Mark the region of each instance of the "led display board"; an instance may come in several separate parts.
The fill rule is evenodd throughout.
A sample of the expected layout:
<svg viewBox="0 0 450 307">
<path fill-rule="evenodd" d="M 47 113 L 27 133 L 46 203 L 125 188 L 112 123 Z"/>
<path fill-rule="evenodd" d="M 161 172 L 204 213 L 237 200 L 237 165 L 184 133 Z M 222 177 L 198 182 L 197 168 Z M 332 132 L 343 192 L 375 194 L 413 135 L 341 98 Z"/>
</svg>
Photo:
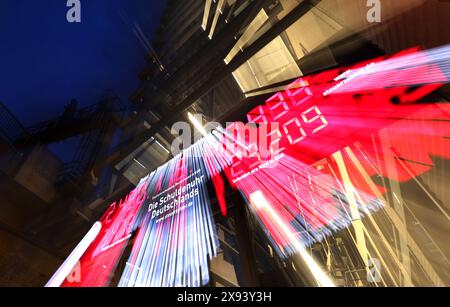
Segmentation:
<svg viewBox="0 0 450 307">
<path fill-rule="evenodd" d="M 67 261 L 50 282 L 50 286 L 59 286 L 74 264 L 79 259 L 80 276 L 77 281 L 66 279 L 62 286 L 108 286 L 120 258 L 127 258 L 118 286 L 201 286 L 209 281 L 208 260 L 216 255 L 218 243 L 206 182 L 212 182 L 223 215 L 226 216 L 226 201 L 224 195 L 224 179 L 242 194 L 252 212 L 261 224 L 278 255 L 284 259 L 298 252 L 322 285 L 333 285 L 305 250 L 306 247 L 348 227 L 354 220 L 367 216 L 384 206 L 381 195 L 387 191 L 378 181 L 387 178 L 404 183 L 433 168 L 432 157 L 450 158 L 449 120 L 450 108 L 448 104 L 420 101 L 449 81 L 450 48 L 446 46 L 429 51 L 411 50 L 348 67 L 341 67 L 310 76 L 303 76 L 248 113 L 248 124 L 232 123 L 223 128 L 219 127 L 145 178 L 125 200 L 112 205 L 83 244 L 79 245 L 72 255 L 71 261 Z M 126 246 L 131 246 L 131 251 L 124 255 Z"/>
</svg>

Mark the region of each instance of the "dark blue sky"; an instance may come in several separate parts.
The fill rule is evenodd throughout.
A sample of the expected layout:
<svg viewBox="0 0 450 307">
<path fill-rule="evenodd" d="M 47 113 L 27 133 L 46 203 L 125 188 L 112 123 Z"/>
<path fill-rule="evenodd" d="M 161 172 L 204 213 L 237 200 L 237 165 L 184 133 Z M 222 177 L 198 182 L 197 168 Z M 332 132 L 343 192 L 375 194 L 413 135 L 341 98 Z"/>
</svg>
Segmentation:
<svg viewBox="0 0 450 307">
<path fill-rule="evenodd" d="M 0 101 L 4 102 L 25 126 L 58 116 L 72 97 L 76 98 L 82 106 L 93 104 L 102 96 L 108 94 L 116 94 L 126 101 L 138 84 L 137 74 L 145 65 L 146 50 L 133 32 L 133 24 L 138 25 L 150 41 L 159 23 L 164 8 L 165 0 L 81 0 L 82 8 L 82 24 L 69 24 L 66 19 L 66 0 L 0 0 Z"/>
</svg>

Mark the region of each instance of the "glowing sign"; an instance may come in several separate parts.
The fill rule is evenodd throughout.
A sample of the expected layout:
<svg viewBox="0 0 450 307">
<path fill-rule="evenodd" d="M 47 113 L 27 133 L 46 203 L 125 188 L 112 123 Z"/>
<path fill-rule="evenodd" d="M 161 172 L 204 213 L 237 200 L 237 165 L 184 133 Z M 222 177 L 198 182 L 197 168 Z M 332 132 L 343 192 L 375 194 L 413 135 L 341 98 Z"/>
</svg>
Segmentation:
<svg viewBox="0 0 450 307">
<path fill-rule="evenodd" d="M 297 239 L 305 245 L 322 240 L 324 236 L 350 225 L 353 215 L 363 216 L 383 206 L 377 196 L 386 191 L 370 180 L 370 176 L 392 176 L 390 170 L 396 169 L 394 180 L 407 181 L 431 168 L 430 154 L 450 158 L 449 143 L 441 138 L 449 133 L 449 105 L 415 104 L 419 100 L 449 81 L 450 46 L 428 51 L 409 50 L 393 56 L 377 59 L 347 68 L 340 68 L 301 78 L 289 85 L 285 91 L 276 94 L 248 114 L 248 122 L 255 125 L 245 131 L 237 125 L 227 127 L 227 135 L 235 136 L 236 143 L 244 143 L 243 149 L 261 149 L 261 144 L 249 144 L 248 131 L 255 135 L 262 129 L 271 126 L 267 134 L 269 150 L 272 154 L 267 157 L 251 150 L 231 151 L 232 158 L 231 171 L 227 173 L 230 181 L 248 200 L 256 193 L 263 194 L 266 206 L 264 210 L 254 202 L 250 204 L 271 238 L 280 255 L 287 256 L 298 250 L 293 240 L 280 231 L 279 220 L 290 226 Z M 382 135 L 384 142 L 393 144 L 389 152 L 376 145 L 376 139 Z M 432 119 L 442 119 L 440 123 Z M 381 161 L 378 166 L 374 161 Z"/>
<path fill-rule="evenodd" d="M 194 165 L 180 157 L 175 159 L 166 167 L 158 170 L 150 176 L 149 192 L 152 197 L 149 204 L 140 229 L 137 235 L 130 255 L 120 281 L 119 286 L 153 287 L 158 286 L 202 286 L 209 282 L 208 255 L 210 259 L 216 255 L 218 244 L 209 201 L 206 190 L 206 178 L 201 168 L 193 169 Z"/>
<path fill-rule="evenodd" d="M 105 286 L 109 284 L 118 262 L 133 233 L 138 226 L 136 222 L 141 206 L 147 197 L 145 192 L 147 185 L 144 179 L 140 184 L 123 200 L 118 203 L 113 203 L 98 223 L 101 229 L 80 259 L 79 267 L 80 273 L 80 280 L 65 281 L 62 286 L 73 287 L 82 287 Z"/>
<path fill-rule="evenodd" d="M 125 200 L 112 206 L 100 221 L 101 228 L 95 236 L 88 236 L 91 245 L 78 248 L 51 284 L 55 286 L 80 255 L 81 280 L 64 282 L 63 286 L 107 286 L 128 243 L 132 248 L 119 282 L 119 286 L 201 286 L 209 281 L 208 260 L 216 255 L 218 244 L 207 189 L 207 182 L 213 183 L 222 213 L 226 217 L 225 188 L 221 173 L 225 174 L 231 186 L 241 192 L 266 232 L 279 256 L 288 257 L 298 253 L 308 265 L 320 284 L 331 286 L 332 283 L 305 251 L 305 247 L 351 225 L 353 218 L 368 215 L 382 207 L 380 197 L 385 191 L 373 181 L 373 177 L 387 177 L 400 182 L 407 181 L 429 170 L 433 163 L 430 156 L 450 157 L 450 108 L 448 104 L 415 103 L 449 81 L 450 46 L 429 51 L 410 50 L 396 55 L 300 78 L 248 114 L 248 124 L 234 123 L 224 128 L 219 127 L 209 134 L 199 127 L 205 137 L 145 178 Z"/>
<path fill-rule="evenodd" d="M 77 269 L 81 272 L 78 280 L 67 279 L 62 285 L 68 287 L 91 286 L 106 286 L 110 284 L 117 268 L 120 259 L 124 257 L 125 248 L 131 243 L 132 247 L 119 281 L 119 286 L 130 287 L 169 286 L 204 286 L 209 280 L 208 260 L 217 254 L 218 242 L 207 190 L 207 182 L 212 179 L 218 198 L 224 192 L 223 183 L 217 177 L 222 170 L 215 159 L 207 159 L 198 154 L 206 144 L 205 138 L 183 152 L 142 180 L 135 190 L 123 201 L 113 204 L 98 223 L 100 229 L 80 254 L 76 249 L 77 258 L 70 257 L 68 261 L 58 272 L 58 281 L 66 276 L 75 265 L 76 260 L 81 259 Z M 52 281 L 49 285 L 58 286 L 59 284 Z M 222 212 L 226 213 L 226 206 Z"/>
</svg>

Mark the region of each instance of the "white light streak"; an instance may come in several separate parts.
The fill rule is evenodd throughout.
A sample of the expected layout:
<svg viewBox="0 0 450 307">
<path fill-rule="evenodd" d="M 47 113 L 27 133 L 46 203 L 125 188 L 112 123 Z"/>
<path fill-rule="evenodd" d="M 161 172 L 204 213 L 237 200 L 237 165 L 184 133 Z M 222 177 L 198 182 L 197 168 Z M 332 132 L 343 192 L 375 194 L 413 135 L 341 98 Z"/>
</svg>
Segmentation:
<svg viewBox="0 0 450 307">
<path fill-rule="evenodd" d="M 159 142 L 160 141 L 155 140 L 155 143 L 159 145 L 163 150 L 169 154 L 171 153 Z"/>
<path fill-rule="evenodd" d="M 132 160 L 135 162 L 143 168 L 146 169 L 148 168 L 135 158 Z"/>
<path fill-rule="evenodd" d="M 294 245 L 295 250 L 299 252 L 300 255 L 308 267 L 320 286 L 325 287 L 336 287 L 332 281 L 317 263 L 309 254 L 307 251 L 292 232 L 287 225 L 276 212 L 268 202 L 260 190 L 250 195 L 251 202 L 254 204 L 257 209 L 267 212 L 270 216 L 274 222 L 279 228 L 288 240 L 290 244 Z"/>
<path fill-rule="evenodd" d="M 207 132 L 202 125 L 197 119 L 196 117 L 189 112 L 188 113 L 188 117 L 189 119 L 195 127 L 202 135 L 206 137 L 208 134 Z"/>
<path fill-rule="evenodd" d="M 48 282 L 45 287 L 60 287 L 66 278 L 72 271 L 80 259 L 92 243 L 96 238 L 100 232 L 102 226 L 100 222 L 96 222 L 82 240 L 76 247 Z"/>
</svg>

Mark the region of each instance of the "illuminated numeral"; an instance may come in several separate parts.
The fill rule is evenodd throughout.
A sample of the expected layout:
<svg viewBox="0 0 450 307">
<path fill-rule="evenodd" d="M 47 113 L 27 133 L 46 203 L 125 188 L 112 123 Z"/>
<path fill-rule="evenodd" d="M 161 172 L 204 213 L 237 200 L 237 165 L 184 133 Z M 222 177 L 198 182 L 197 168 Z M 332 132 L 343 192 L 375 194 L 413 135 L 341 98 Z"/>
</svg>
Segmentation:
<svg viewBox="0 0 450 307">
<path fill-rule="evenodd" d="M 282 117 L 285 114 L 290 110 L 286 102 L 282 101 L 283 102 L 280 102 L 271 107 L 270 110 L 272 117 L 273 121 L 275 121 Z M 276 109 L 280 109 L 281 107 L 281 111 Z"/>
<path fill-rule="evenodd" d="M 285 124 L 283 126 L 284 131 L 291 145 L 292 145 L 296 144 L 306 138 L 306 134 L 303 128 L 300 123 L 300 122 L 297 118 L 293 118 Z M 289 130 L 288 126 L 293 125 L 291 124 L 295 124 L 295 128 L 299 130 L 301 135 L 301 136 L 297 138 L 294 140 Z"/>
<path fill-rule="evenodd" d="M 318 127 L 316 127 L 313 131 L 313 133 L 315 133 L 323 129 L 328 126 L 328 122 L 322 114 L 317 106 L 314 106 L 302 113 L 302 118 L 305 123 L 310 124 L 314 122 L 319 119 L 322 121 L 322 125 Z M 313 111 L 317 114 L 314 117 L 308 118 L 307 115 Z"/>
<path fill-rule="evenodd" d="M 263 106 L 259 105 L 257 108 L 247 115 L 248 122 L 257 124 L 262 122 L 267 124 L 268 120 L 264 110 Z"/>
<path fill-rule="evenodd" d="M 271 120 L 274 121 L 278 120 L 281 117 L 289 111 L 289 108 L 286 102 L 284 97 L 281 93 L 277 93 L 270 98 L 266 101 L 266 105 L 269 109 L 269 112 L 271 116 Z"/>
<path fill-rule="evenodd" d="M 280 94 L 280 92 L 277 93 L 268 99 L 266 100 L 266 104 L 269 108 L 276 104 L 280 103 L 281 102 L 285 101 L 285 99 L 281 92 Z"/>
<path fill-rule="evenodd" d="M 308 83 L 302 79 L 299 79 L 294 82 L 287 87 L 286 92 L 287 95 L 294 106 L 298 106 L 300 105 L 312 97 L 312 93 L 310 89 L 307 87 Z"/>
<path fill-rule="evenodd" d="M 109 225 L 113 220 L 114 215 L 116 212 L 117 204 L 115 201 L 109 208 L 107 212 L 104 215 L 104 217 L 102 223 L 104 225 Z"/>
<path fill-rule="evenodd" d="M 287 86 L 286 91 L 287 95 L 292 97 L 303 91 L 304 88 L 309 85 L 308 84 L 307 81 L 306 81 L 301 78 L 295 81 Z"/>
</svg>

